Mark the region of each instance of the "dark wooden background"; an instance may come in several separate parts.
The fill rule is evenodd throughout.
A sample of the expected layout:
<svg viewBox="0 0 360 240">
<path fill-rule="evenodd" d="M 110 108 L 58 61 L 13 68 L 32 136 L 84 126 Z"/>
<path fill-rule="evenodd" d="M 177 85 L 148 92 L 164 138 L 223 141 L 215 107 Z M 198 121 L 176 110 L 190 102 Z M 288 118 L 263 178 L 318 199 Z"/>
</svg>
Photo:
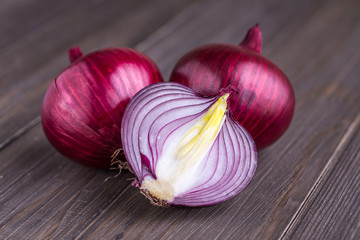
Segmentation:
<svg viewBox="0 0 360 240">
<path fill-rule="evenodd" d="M 213 0 L 136 1 L 132 0 L 65 0 L 59 1 L 37 0 L 1 0 L 0 7 L 0 239 L 297 239 L 360 239 L 360 4 L 359 0 L 305 0 L 301 1 Z M 112 176 L 117 172 L 92 169 L 68 160 L 53 149 L 43 134 L 39 116 L 42 99 L 50 81 L 68 65 L 66 50 L 73 46 L 80 46 L 85 53 L 109 46 L 131 47 L 144 52 L 157 62 L 166 80 L 176 61 L 191 48 L 210 42 L 240 43 L 248 28 L 259 22 L 263 33 L 263 54 L 274 61 L 288 75 L 295 89 L 297 105 L 293 121 L 288 131 L 277 143 L 260 152 L 257 172 L 248 187 L 236 197 L 219 205 L 202 208 L 186 208 L 174 207 L 167 209 L 152 206 L 130 183 L 131 173 L 125 172 L 117 178 L 104 182 L 107 177 Z"/>
</svg>

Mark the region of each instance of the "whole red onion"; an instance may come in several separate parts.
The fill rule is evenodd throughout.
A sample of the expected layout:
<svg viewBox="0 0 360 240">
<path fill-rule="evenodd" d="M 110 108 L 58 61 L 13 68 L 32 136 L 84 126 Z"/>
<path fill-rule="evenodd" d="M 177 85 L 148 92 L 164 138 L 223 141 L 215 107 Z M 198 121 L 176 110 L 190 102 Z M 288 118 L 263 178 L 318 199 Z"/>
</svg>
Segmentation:
<svg viewBox="0 0 360 240">
<path fill-rule="evenodd" d="M 156 65 L 145 55 L 132 49 L 122 48 L 113 48 L 100 50 L 83 56 L 79 48 L 69 49 L 69 56 L 71 63 L 50 85 L 44 97 L 41 114 L 42 124 L 45 134 L 52 145 L 62 154 L 76 161 L 92 167 L 109 168 L 111 163 L 111 157 L 116 150 L 121 148 L 120 126 L 123 114 L 128 103 L 134 94 L 144 87 L 154 83 L 163 81 L 161 75 Z"/>
<path fill-rule="evenodd" d="M 202 46 L 191 51 L 181 58 L 173 70 L 170 81 L 177 82 L 188 86 L 197 92 L 205 96 L 220 95 L 226 88 L 231 88 L 236 90 L 238 94 L 232 94 L 229 99 L 229 109 L 232 116 L 235 119 L 249 132 L 254 139 L 258 149 L 261 149 L 271 144 L 275 141 L 283 134 L 290 124 L 294 111 L 295 100 L 294 96 L 294 92 L 289 81 L 283 72 L 274 64 L 261 55 L 261 34 L 258 24 L 249 30 L 245 38 L 240 45 L 216 44 L 211 44 Z"/>
</svg>

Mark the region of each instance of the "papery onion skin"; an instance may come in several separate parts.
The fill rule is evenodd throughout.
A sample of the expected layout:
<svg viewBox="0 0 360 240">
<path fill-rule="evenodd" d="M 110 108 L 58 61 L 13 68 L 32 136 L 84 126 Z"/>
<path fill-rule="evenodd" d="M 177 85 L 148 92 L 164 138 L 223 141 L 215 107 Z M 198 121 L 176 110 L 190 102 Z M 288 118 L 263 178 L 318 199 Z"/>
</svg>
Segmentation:
<svg viewBox="0 0 360 240">
<path fill-rule="evenodd" d="M 69 57 L 71 64 L 56 78 L 51 83 L 44 97 L 41 113 L 42 125 L 46 136 L 52 145 L 61 153 L 71 159 L 88 166 L 108 169 L 111 164 L 111 157 L 114 152 L 122 147 L 120 132 L 122 116 L 129 101 L 139 90 L 151 84 L 162 81 L 162 77 L 155 63 L 145 55 L 137 51 L 126 48 L 110 48 L 97 51 L 83 56 L 79 48 L 75 47 L 69 50 Z"/>
<path fill-rule="evenodd" d="M 191 206 L 207 206 L 220 203 L 233 197 L 244 189 L 250 181 L 255 172 L 257 164 L 257 152 L 255 144 L 250 135 L 233 119 L 228 111 L 223 125 L 210 150 L 205 156 L 200 164 L 197 173 L 190 177 L 196 179 L 192 188 L 185 191 L 178 195 L 170 202 L 154 197 L 150 191 L 142 186 L 148 178 L 156 180 L 161 178 L 157 173 L 160 162 L 169 159 L 162 156 L 167 152 L 166 146 L 172 145 L 174 139 L 183 137 L 182 128 L 186 129 L 186 125 L 199 118 L 216 102 L 219 97 L 205 98 L 198 95 L 191 89 L 180 84 L 168 82 L 153 84 L 143 89 L 136 94 L 128 105 L 123 118 L 121 132 L 123 148 L 127 160 L 136 178 L 132 185 L 138 187 L 153 204 L 160 206 L 174 205 Z M 176 159 L 177 163 L 183 159 Z M 170 167 L 165 170 L 170 172 Z"/>
<path fill-rule="evenodd" d="M 217 95 L 225 88 L 232 88 L 238 90 L 237 94 L 232 94 L 229 100 L 229 106 L 232 116 L 251 134 L 254 139 L 258 149 L 262 149 L 273 143 L 280 138 L 289 126 L 294 113 L 295 103 L 295 98 L 293 89 L 290 82 L 283 72 L 274 64 L 261 55 L 261 33 L 258 24 L 249 30 L 244 40 L 240 45 L 219 44 L 210 44 L 199 47 L 191 51 L 181 58 L 173 69 L 170 79 L 171 81 L 183 84 L 191 88 L 197 92 L 205 96 Z"/>
</svg>

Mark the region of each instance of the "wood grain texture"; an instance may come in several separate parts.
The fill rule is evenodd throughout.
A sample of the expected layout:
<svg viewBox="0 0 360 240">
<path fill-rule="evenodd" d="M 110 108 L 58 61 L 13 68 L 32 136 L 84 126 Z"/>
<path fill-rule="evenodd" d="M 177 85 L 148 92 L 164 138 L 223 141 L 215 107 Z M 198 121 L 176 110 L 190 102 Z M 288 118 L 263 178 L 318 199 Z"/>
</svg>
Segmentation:
<svg viewBox="0 0 360 240">
<path fill-rule="evenodd" d="M 50 237 L 63 238 L 75 236 L 77 232 L 81 232 L 83 228 L 106 209 L 111 204 L 124 202 L 120 198 L 125 197 L 124 201 L 129 201 L 123 194 L 125 189 L 129 189 L 129 174 L 124 174 L 119 178 L 104 182 L 106 178 L 115 174 L 108 172 L 87 168 L 65 159 L 52 149 L 41 132 L 40 126 L 37 126 L 23 136 L 18 140 L 22 147 L 17 149 L 19 145 L 12 144 L 1 153 L 3 158 L 0 168 L 1 183 L 0 202 L 1 209 L 0 214 L 0 239 L 21 239 L 24 233 L 26 238 L 35 238 L 45 239 Z"/>
<path fill-rule="evenodd" d="M 215 0 L 191 2 L 143 1 L 79 1 L 71 7 L 68 0 L 51 5 L 42 0 L 24 1 L 3 1 L 0 10 L 0 20 L 13 19 L 16 11 L 29 20 L 15 31 L 1 20 L 0 33 L 8 35 L 0 39 L 0 130 L 0 199 L 0 239 L 254 239 L 359 239 L 359 144 L 360 60 L 360 2 L 355 0 L 285 1 L 255 1 Z M 263 55 L 274 61 L 288 76 L 294 87 L 297 102 L 294 119 L 289 129 L 277 143 L 261 152 L 257 173 L 247 188 L 236 197 L 219 205 L 203 208 L 187 208 L 175 207 L 167 209 L 152 206 L 135 188 L 129 186 L 130 173 L 124 173 L 115 179 L 103 180 L 117 173 L 91 169 L 75 163 L 56 153 L 43 134 L 38 117 L 43 95 L 50 81 L 67 63 L 64 51 L 74 45 L 80 45 L 85 52 L 112 45 L 135 47 L 152 57 L 158 64 L 166 79 L 178 58 L 194 47 L 211 42 L 239 43 L 249 27 L 257 22 L 261 25 L 264 42 Z"/>
<path fill-rule="evenodd" d="M 298 239 L 302 238 L 311 239 L 360 239 L 360 230 L 359 226 L 360 222 L 360 193 L 359 189 L 360 185 L 360 144 L 360 114 L 358 114 L 349 128 L 338 147 L 323 170 L 308 196 L 304 205 L 284 233 L 283 239 Z"/>
</svg>

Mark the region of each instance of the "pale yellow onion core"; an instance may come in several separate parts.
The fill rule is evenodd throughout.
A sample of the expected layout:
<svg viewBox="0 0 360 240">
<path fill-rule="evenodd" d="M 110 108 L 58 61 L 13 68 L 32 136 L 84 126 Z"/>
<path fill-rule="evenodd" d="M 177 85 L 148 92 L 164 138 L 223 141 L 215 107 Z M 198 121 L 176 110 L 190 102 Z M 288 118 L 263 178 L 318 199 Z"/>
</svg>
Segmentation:
<svg viewBox="0 0 360 240">
<path fill-rule="evenodd" d="M 192 127 L 188 130 L 179 142 L 175 145 L 174 156 L 176 167 L 175 165 L 171 174 L 167 173 L 167 176 L 161 176 L 161 174 L 157 174 L 157 180 L 151 178 L 145 179 L 142 184 L 142 189 L 146 189 L 151 195 L 159 200 L 164 200 L 169 202 L 173 201 L 176 194 L 176 191 L 174 186 L 177 181 L 181 181 L 181 177 L 188 171 L 194 167 L 197 163 L 203 159 L 210 149 L 219 133 L 226 118 L 227 100 L 229 96 L 229 92 L 219 98 L 210 108 L 202 118 Z"/>
</svg>

